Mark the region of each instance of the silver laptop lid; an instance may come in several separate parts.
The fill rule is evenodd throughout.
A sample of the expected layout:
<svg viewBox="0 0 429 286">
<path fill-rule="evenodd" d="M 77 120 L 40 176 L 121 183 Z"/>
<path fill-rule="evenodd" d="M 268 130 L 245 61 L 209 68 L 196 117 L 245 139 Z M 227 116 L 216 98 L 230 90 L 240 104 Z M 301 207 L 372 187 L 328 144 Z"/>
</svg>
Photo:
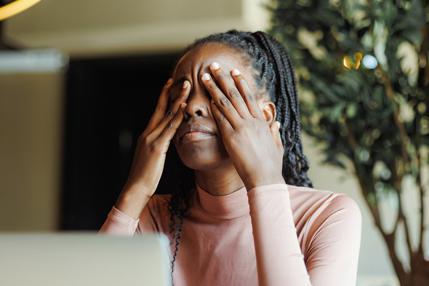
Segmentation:
<svg viewBox="0 0 429 286">
<path fill-rule="evenodd" d="M 0 285 L 6 285 L 10 286 L 21 285 L 46 286 L 53 285 L 58 286 L 85 285 L 122 286 L 134 285 L 167 286 L 171 285 L 169 258 L 169 245 L 167 237 L 161 234 L 136 235 L 132 237 L 107 235 L 92 233 L 68 233 L 36 234 L 0 234 Z"/>
</svg>

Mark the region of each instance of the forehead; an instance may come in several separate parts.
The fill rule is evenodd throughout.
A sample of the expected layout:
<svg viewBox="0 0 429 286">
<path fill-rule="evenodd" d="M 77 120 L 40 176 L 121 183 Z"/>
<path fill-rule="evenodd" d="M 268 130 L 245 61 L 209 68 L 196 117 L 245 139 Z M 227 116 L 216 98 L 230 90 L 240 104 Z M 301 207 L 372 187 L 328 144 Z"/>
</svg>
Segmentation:
<svg viewBox="0 0 429 286">
<path fill-rule="evenodd" d="M 207 43 L 197 47 L 187 52 L 178 62 L 174 71 L 173 76 L 177 76 L 181 74 L 200 72 L 207 72 L 209 65 L 213 62 L 218 62 L 225 71 L 228 72 L 234 68 L 239 69 L 243 74 L 246 77 L 251 75 L 251 67 L 248 62 L 249 61 L 244 60 L 244 55 L 237 50 L 224 44 L 218 43 Z"/>
</svg>

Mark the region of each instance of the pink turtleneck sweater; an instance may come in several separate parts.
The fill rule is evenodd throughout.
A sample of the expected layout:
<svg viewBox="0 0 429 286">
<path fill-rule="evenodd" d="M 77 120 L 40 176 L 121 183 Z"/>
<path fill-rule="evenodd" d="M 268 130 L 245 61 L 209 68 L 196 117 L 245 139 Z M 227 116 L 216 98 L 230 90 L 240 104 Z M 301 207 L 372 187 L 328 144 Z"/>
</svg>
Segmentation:
<svg viewBox="0 0 429 286">
<path fill-rule="evenodd" d="M 229 286 L 251 286 L 255 285 L 274 286 L 354 286 L 356 281 L 361 235 L 361 212 L 356 202 L 346 194 L 284 184 L 275 184 L 255 187 L 248 192 L 244 187 L 230 194 L 223 196 L 214 196 L 197 186 L 194 196 L 194 203 L 183 223 L 181 240 L 175 263 L 173 278 L 176 286 L 210 285 Z M 131 235 L 155 232 L 162 232 L 170 238 L 168 202 L 172 195 L 153 195 L 137 221 L 113 206 L 99 233 Z"/>
</svg>

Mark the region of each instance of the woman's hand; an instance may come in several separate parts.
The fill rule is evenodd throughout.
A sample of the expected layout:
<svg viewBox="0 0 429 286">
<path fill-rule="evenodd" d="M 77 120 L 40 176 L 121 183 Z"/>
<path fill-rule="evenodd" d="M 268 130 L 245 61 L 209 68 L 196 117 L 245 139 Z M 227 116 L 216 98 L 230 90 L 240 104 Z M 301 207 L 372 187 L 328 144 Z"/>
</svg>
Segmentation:
<svg viewBox="0 0 429 286">
<path fill-rule="evenodd" d="M 202 80 L 207 90 L 212 97 L 211 108 L 223 141 L 225 147 L 237 171 L 248 190 L 256 186 L 278 183 L 285 183 L 282 174 L 283 151 L 284 151 L 279 132 L 279 123 L 274 120 L 270 123 L 265 120 L 262 112 L 256 101 L 256 92 L 252 92 L 245 80 L 237 69 L 231 70 L 231 76 L 223 71 L 218 63 L 213 63 L 210 67 L 213 76 L 207 73 L 203 75 Z"/>
<path fill-rule="evenodd" d="M 144 132 L 139 136 L 137 145 L 128 179 L 125 185 L 124 189 L 133 188 L 138 188 L 148 196 L 151 197 L 156 190 L 162 174 L 169 145 L 183 119 L 184 113 L 183 111 L 186 106 L 185 102 L 189 94 L 190 88 L 190 82 L 184 81 L 177 98 L 171 104 L 169 110 L 166 109 L 169 107 L 169 94 L 172 84 L 172 79 L 170 79 L 163 88 L 159 97 L 156 108 Z"/>
<path fill-rule="evenodd" d="M 115 205 L 120 210 L 135 219 L 139 217 L 142 211 L 156 190 L 162 174 L 169 145 L 183 119 L 183 111 L 186 106 L 185 102 L 189 94 L 190 84 L 188 81 L 184 81 L 178 97 L 171 105 L 169 109 L 169 94 L 172 84 L 171 78 L 163 88 L 158 101 L 155 111 L 143 133 L 139 136 L 130 172 L 126 183 Z"/>
</svg>

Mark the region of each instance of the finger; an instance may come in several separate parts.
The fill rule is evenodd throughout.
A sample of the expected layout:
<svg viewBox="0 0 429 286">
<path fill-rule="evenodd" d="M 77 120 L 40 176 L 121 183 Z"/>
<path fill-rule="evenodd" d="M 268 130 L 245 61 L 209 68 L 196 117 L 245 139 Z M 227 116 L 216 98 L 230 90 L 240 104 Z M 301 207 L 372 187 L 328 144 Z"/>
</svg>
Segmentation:
<svg viewBox="0 0 429 286">
<path fill-rule="evenodd" d="M 154 113 L 151 118 L 146 129 L 149 132 L 153 130 L 158 124 L 160 122 L 164 115 L 166 111 L 168 104 L 168 100 L 169 91 L 171 87 L 173 82 L 172 78 L 170 78 L 163 87 L 157 102 Z"/>
<path fill-rule="evenodd" d="M 181 104 L 185 102 L 189 95 L 190 91 L 190 85 L 188 81 L 184 81 L 184 82 L 181 89 L 179 97 L 174 101 L 172 105 L 166 113 L 163 119 L 158 124 L 151 132 L 150 137 L 155 138 L 157 138 L 161 132 L 162 132 L 179 110 Z"/>
<path fill-rule="evenodd" d="M 187 104 L 186 103 L 182 103 L 179 108 L 178 112 L 175 115 L 170 121 L 164 128 L 160 134 L 157 140 L 162 144 L 169 144 L 176 133 L 184 117 L 184 108 L 185 110 Z"/>
<path fill-rule="evenodd" d="M 217 62 L 214 62 L 210 65 L 210 69 L 216 82 L 219 86 L 222 91 L 228 98 L 241 117 L 250 119 L 251 115 L 243 98 L 236 86 L 234 81 L 229 74 L 225 73 L 225 72 L 220 66 Z"/>
<path fill-rule="evenodd" d="M 277 147 L 282 150 L 284 149 L 283 144 L 281 139 L 280 130 L 280 122 L 276 121 L 275 121 L 271 124 L 270 129 Z"/>
<path fill-rule="evenodd" d="M 202 77 L 202 81 L 205 87 L 211 96 L 213 101 L 224 116 L 229 122 L 234 129 L 239 126 L 242 118 L 234 107 L 229 100 L 218 87 L 212 78 L 209 73 L 205 73 Z"/>
<path fill-rule="evenodd" d="M 233 131 L 233 128 L 230 123 L 223 114 L 213 100 L 211 102 L 211 109 L 217 125 L 218 129 L 223 137 L 224 136 L 228 134 L 229 134 L 229 132 Z"/>
<path fill-rule="evenodd" d="M 256 118 L 263 119 L 262 111 L 260 109 L 257 103 L 256 96 L 256 95 L 250 88 L 247 82 L 244 78 L 241 73 L 238 69 L 232 69 L 231 74 L 237 87 L 245 102 L 250 113 L 251 114 Z"/>
<path fill-rule="evenodd" d="M 188 80 L 185 80 L 182 84 L 182 85 L 179 92 L 179 96 L 171 102 L 170 103 L 167 110 L 165 114 L 166 116 L 174 114 L 179 108 L 182 103 L 186 101 L 189 95 L 190 91 L 190 84 Z"/>
</svg>

